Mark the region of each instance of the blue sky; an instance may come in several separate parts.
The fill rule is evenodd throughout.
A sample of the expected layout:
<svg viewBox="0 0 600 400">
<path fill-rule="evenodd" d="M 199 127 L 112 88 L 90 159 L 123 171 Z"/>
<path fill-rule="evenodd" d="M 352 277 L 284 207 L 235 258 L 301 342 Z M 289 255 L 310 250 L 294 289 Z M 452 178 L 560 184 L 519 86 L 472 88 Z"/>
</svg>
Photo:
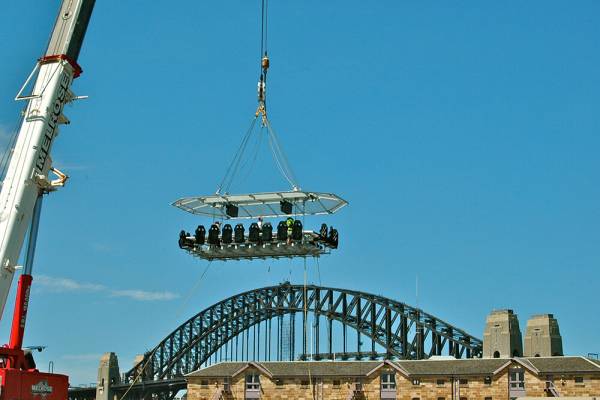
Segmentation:
<svg viewBox="0 0 600 400">
<path fill-rule="evenodd" d="M 600 318 L 598 311 L 600 199 L 598 149 L 600 145 L 600 3 L 591 1 L 474 2 L 323 1 L 270 2 L 269 50 L 271 61 L 268 92 L 271 118 L 303 188 L 338 193 L 351 202 L 349 207 L 327 221 L 340 228 L 341 249 L 320 261 L 321 284 L 363 290 L 415 304 L 415 278 L 419 279 L 419 307 L 481 338 L 486 314 L 494 308 L 512 308 L 519 314 L 522 328 L 531 314 L 551 312 L 559 319 L 566 354 L 598 353 Z M 212 303 L 235 293 L 288 280 L 303 282 L 301 261 L 214 263 L 202 281 L 198 280 L 206 264 L 187 256 L 175 244 L 180 228 L 192 230 L 199 220 L 168 205 L 180 196 L 213 193 L 254 112 L 259 46 L 259 1 L 200 2 L 128 1 L 98 1 L 80 57 L 84 73 L 74 84 L 74 92 L 91 97 L 65 109 L 73 124 L 63 129 L 53 149 L 54 164 L 72 176 L 68 186 L 45 200 L 34 272 L 36 276 L 25 342 L 49 346 L 37 359 L 42 370 L 53 360 L 57 371 L 70 373 L 72 384 L 93 383 L 100 354 L 115 350 L 125 371 L 135 355 L 151 348 L 181 322 Z M 16 124 L 20 105 L 11 100 L 46 45 L 60 1 L 26 0 L 4 4 L 0 19 L 0 39 L 4 56 L 0 78 L 0 134 L 4 141 Z M 287 189 L 263 147 L 256 165 L 236 188 L 255 191 Z M 7 308 L 0 332 L 7 339 L 11 308 Z M 309 262 L 309 281 L 319 283 L 315 265 Z"/>
</svg>

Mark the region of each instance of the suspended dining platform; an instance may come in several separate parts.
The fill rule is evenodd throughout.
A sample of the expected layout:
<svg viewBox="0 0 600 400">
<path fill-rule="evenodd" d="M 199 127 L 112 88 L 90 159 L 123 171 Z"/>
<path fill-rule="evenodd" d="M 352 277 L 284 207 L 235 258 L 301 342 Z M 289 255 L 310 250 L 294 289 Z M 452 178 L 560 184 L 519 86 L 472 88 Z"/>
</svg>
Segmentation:
<svg viewBox="0 0 600 400">
<path fill-rule="evenodd" d="M 286 236 L 280 240 L 276 237 L 266 241 L 260 239 L 254 242 L 245 238 L 243 242 L 235 242 L 227 243 L 221 239 L 217 244 L 208 244 L 208 241 L 201 244 L 197 241 L 195 236 L 188 236 L 188 234 L 182 231 L 179 242 L 180 247 L 193 255 L 209 261 L 216 260 L 269 259 L 301 257 L 317 257 L 321 255 L 328 254 L 333 249 L 337 248 L 337 231 L 334 230 L 332 239 L 324 238 L 317 233 L 309 231 L 303 231 L 300 239 L 296 240 L 288 241 Z"/>
<path fill-rule="evenodd" d="M 339 237 L 338 232 L 335 228 L 322 224 L 318 232 L 304 229 L 302 221 L 293 217 L 312 215 L 322 215 L 333 214 L 348 203 L 335 194 L 297 191 L 232 195 L 215 194 L 207 196 L 183 198 L 175 201 L 173 205 L 192 214 L 209 217 L 215 221 L 208 230 L 203 225 L 199 225 L 193 234 L 181 230 L 179 237 L 179 247 L 193 255 L 208 260 L 232 260 L 303 257 L 316 257 L 326 254 L 338 247 Z M 237 219 L 257 219 L 249 227 L 247 235 L 245 225 L 238 223 L 233 227 L 228 222 L 221 227 L 219 220 L 234 220 Z M 263 222 L 263 218 L 282 218 L 286 218 L 279 221 L 275 229 L 269 221 Z"/>
</svg>

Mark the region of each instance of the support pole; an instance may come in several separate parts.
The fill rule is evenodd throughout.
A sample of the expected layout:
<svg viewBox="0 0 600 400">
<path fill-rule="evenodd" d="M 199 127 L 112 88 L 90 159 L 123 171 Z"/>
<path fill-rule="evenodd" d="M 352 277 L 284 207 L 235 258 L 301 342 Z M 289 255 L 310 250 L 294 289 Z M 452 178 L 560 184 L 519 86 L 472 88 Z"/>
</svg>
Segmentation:
<svg viewBox="0 0 600 400">
<path fill-rule="evenodd" d="M 305 361 L 307 358 L 308 351 L 307 350 L 307 318 L 306 312 L 303 311 L 302 314 L 302 356 Z M 306 301 L 306 298 L 304 298 L 304 301 Z"/>
<path fill-rule="evenodd" d="M 271 361 L 271 357 L 272 337 L 272 316 L 270 313 L 268 321 L 268 347 L 265 347 L 268 349 L 268 353 L 267 360 L 270 361 Z"/>
<path fill-rule="evenodd" d="M 257 359 L 256 355 L 257 345 L 257 324 L 254 324 L 253 327 L 253 360 L 256 361 Z"/>
<path fill-rule="evenodd" d="M 402 350 L 402 359 L 408 359 L 408 339 L 407 341 L 408 333 L 408 320 L 405 311 L 404 306 L 401 306 L 401 311 L 400 329 L 401 333 L 400 334 L 401 338 Z"/>
<path fill-rule="evenodd" d="M 390 359 L 392 355 L 391 351 L 392 345 L 392 328 L 391 313 L 391 309 L 388 307 L 386 307 L 385 314 L 385 319 L 386 341 L 386 359 Z"/>
<path fill-rule="evenodd" d="M 278 341 L 278 346 L 277 355 L 278 361 L 282 361 L 283 359 L 283 342 L 282 338 L 283 332 L 283 315 L 280 313 L 278 316 L 278 327 L 277 331 Z"/>
<path fill-rule="evenodd" d="M 249 327 L 246 327 L 246 334 L 245 338 L 246 344 L 246 361 L 249 361 Z"/>
<path fill-rule="evenodd" d="M 371 359 L 375 359 L 376 357 L 375 339 L 377 335 L 376 312 L 376 306 L 375 302 L 371 299 L 371 305 L 370 309 L 371 313 L 370 319 L 371 317 Z"/>
<path fill-rule="evenodd" d="M 315 320 L 314 325 L 314 354 L 317 360 L 321 357 L 319 355 L 320 353 L 319 345 L 320 333 L 320 324 L 321 306 L 321 302 L 320 289 L 316 288 L 315 291 L 315 299 L 314 316 Z"/>
<path fill-rule="evenodd" d="M 342 309 L 343 317 L 342 315 L 343 321 L 342 325 L 343 335 L 343 358 L 346 359 L 347 357 L 347 327 L 346 323 L 347 319 L 347 300 L 345 292 L 342 296 Z"/>
<path fill-rule="evenodd" d="M 328 317 L 327 315 L 328 321 L 328 359 L 333 360 L 333 353 L 332 349 L 333 333 L 332 335 L 333 321 L 332 317 L 333 311 L 333 291 L 329 289 L 328 294 Z"/>
<path fill-rule="evenodd" d="M 422 323 L 421 322 L 420 310 L 416 310 L 416 325 L 417 347 L 417 351 L 416 358 L 419 360 L 424 359 L 424 328 Z"/>
<path fill-rule="evenodd" d="M 361 301 L 360 296 L 357 300 L 356 310 L 357 332 L 357 360 L 361 360 L 362 359 L 361 352 L 361 336 L 360 332 L 362 321 L 362 316 Z"/>
<path fill-rule="evenodd" d="M 290 350 L 289 359 L 290 361 L 294 361 L 295 353 L 295 313 L 290 313 Z"/>
</svg>

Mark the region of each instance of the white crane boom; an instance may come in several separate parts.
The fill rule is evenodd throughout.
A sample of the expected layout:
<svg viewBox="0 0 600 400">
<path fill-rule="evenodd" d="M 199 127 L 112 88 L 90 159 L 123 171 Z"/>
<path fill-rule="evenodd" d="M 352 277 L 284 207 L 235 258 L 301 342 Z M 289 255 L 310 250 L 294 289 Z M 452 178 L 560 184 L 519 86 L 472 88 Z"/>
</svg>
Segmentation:
<svg viewBox="0 0 600 400">
<path fill-rule="evenodd" d="M 63 0 L 45 56 L 40 59 L 32 73 L 17 96 L 17 100 L 24 100 L 28 101 L 0 194 L 0 318 L 2 316 L 27 231 L 31 224 L 35 207 L 39 197 L 64 183 L 66 176 L 53 169 L 50 154 L 53 142 L 59 131 L 59 125 L 70 123 L 63 113 L 63 106 L 76 98 L 70 89 L 73 79 L 79 75 L 82 69 L 76 63 L 95 0 Z M 23 97 L 21 94 L 35 76 L 35 80 L 31 94 Z M 52 170 L 60 178 L 53 181 L 47 176 Z"/>
</svg>

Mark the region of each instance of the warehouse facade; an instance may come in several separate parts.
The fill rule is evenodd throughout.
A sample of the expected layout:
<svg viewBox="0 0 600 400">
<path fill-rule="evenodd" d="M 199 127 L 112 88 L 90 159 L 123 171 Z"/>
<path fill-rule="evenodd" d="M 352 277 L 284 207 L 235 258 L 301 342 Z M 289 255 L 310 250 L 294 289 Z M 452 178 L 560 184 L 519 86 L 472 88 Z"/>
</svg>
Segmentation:
<svg viewBox="0 0 600 400">
<path fill-rule="evenodd" d="M 531 358 L 455 359 L 442 358 L 414 361 L 331 361 L 309 362 L 302 361 L 284 362 L 223 362 L 187 375 L 188 389 L 188 400 L 247 399 L 329 399 L 333 400 L 370 399 L 435 400 L 510 399 L 528 396 L 533 397 L 600 396 L 600 362 L 582 357 L 537 357 Z"/>
</svg>

